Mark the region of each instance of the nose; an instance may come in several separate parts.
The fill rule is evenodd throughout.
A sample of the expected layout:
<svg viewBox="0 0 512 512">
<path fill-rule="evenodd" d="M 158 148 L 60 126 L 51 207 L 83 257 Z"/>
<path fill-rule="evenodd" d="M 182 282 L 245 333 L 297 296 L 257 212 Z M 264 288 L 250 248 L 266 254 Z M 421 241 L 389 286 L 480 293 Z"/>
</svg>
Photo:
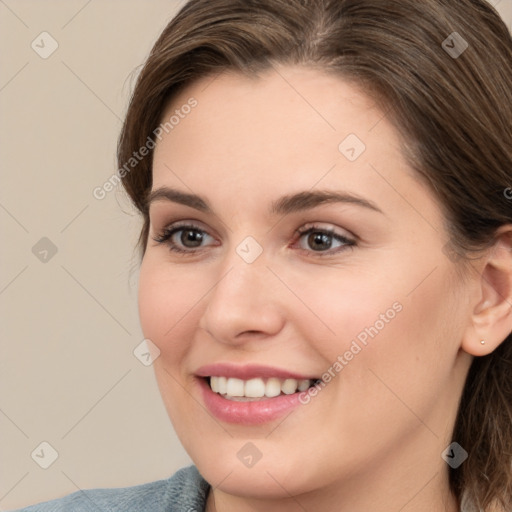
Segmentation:
<svg viewBox="0 0 512 512">
<path fill-rule="evenodd" d="M 241 345 L 252 340 L 260 340 L 274 336 L 282 329 L 285 323 L 284 304 L 281 299 L 283 290 L 282 285 L 272 272 L 268 269 L 264 258 L 260 257 L 257 261 L 250 263 L 243 261 L 235 254 L 226 266 L 222 275 L 218 279 L 211 291 L 205 298 L 207 303 L 198 325 L 218 342 L 233 345 Z"/>
</svg>

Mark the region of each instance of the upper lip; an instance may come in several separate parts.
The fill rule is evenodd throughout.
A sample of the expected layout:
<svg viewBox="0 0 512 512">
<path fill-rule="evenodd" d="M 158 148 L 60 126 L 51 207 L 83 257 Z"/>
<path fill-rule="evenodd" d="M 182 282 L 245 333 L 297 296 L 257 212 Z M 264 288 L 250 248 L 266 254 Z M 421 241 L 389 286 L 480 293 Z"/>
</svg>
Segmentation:
<svg viewBox="0 0 512 512">
<path fill-rule="evenodd" d="M 286 369 L 256 364 L 244 364 L 244 365 L 229 363 L 215 363 L 205 365 L 196 370 L 196 375 L 202 377 L 221 376 L 231 378 L 236 378 L 244 380 L 248 380 L 254 378 L 270 378 L 289 379 L 304 380 L 308 379 L 313 380 L 318 377 L 300 374 Z"/>
</svg>

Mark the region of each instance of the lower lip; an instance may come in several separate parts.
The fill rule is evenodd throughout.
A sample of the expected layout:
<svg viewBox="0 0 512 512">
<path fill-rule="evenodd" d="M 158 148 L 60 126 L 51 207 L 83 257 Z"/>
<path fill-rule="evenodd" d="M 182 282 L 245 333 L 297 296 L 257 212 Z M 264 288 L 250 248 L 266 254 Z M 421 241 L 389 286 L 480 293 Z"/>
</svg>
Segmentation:
<svg viewBox="0 0 512 512">
<path fill-rule="evenodd" d="M 284 415 L 289 412 L 300 404 L 299 397 L 299 392 L 289 395 L 280 395 L 276 397 L 264 399 L 257 401 L 242 402 L 229 400 L 224 398 L 219 394 L 212 391 L 207 381 L 203 378 L 199 378 L 198 380 L 206 407 L 217 418 L 224 422 L 246 425 L 253 425 L 266 423 L 276 419 Z"/>
</svg>

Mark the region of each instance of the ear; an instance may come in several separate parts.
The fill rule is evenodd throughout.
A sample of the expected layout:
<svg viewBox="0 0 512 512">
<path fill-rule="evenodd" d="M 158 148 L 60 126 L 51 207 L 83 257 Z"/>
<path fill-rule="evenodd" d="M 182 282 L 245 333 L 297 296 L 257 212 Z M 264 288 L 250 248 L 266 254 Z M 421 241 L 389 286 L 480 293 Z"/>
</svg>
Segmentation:
<svg viewBox="0 0 512 512">
<path fill-rule="evenodd" d="M 473 310 L 470 323 L 463 338 L 461 348 L 466 352 L 474 356 L 482 356 L 490 354 L 501 344 L 512 331 L 512 224 L 501 227 L 496 233 L 495 243 L 485 254 L 479 262 L 477 270 L 476 303 Z"/>
</svg>

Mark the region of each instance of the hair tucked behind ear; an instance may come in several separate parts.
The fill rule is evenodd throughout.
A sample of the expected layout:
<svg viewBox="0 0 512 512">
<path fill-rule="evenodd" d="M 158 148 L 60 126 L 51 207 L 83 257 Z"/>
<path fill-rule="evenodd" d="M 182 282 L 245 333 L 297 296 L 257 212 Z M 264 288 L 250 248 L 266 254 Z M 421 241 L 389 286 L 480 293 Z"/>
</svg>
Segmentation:
<svg viewBox="0 0 512 512">
<path fill-rule="evenodd" d="M 463 255 L 490 244 L 497 228 L 512 221 L 512 202 L 503 193 L 512 183 L 512 40 L 507 28 L 494 9 L 482 0 L 190 0 L 161 34 L 138 78 L 118 145 L 119 168 L 129 161 L 133 152 L 142 147 L 158 125 L 167 103 L 181 88 L 202 77 L 226 70 L 232 70 L 253 75 L 278 63 L 314 66 L 354 82 L 376 99 L 402 136 L 404 152 L 411 165 L 434 192 L 443 210 L 453 246 Z M 512 511 L 512 341 L 510 335 L 493 354 L 473 360 L 460 404 L 453 437 L 469 454 L 469 458 L 450 474 L 451 489 L 459 500 L 465 495 L 467 502 L 487 512 L 493 511 L 493 503 Z M 142 255 L 145 251 L 149 227 L 147 195 L 152 183 L 151 158 L 146 158 L 123 176 L 123 186 L 142 215 L 144 223 L 139 241 Z M 454 46 L 453 32 L 458 33 L 469 45 L 460 56 L 446 51 Z"/>
<path fill-rule="evenodd" d="M 503 511 L 511 511 L 512 486 L 511 482 L 512 452 L 511 440 L 512 432 L 512 342 L 510 336 L 492 354 L 475 359 L 470 369 L 463 394 L 453 436 L 456 441 L 468 450 L 468 459 L 460 468 L 451 472 L 450 476 L 452 488 L 459 493 L 466 492 L 466 500 L 476 504 L 484 510 L 495 511 L 490 504 L 501 505 Z"/>
</svg>

